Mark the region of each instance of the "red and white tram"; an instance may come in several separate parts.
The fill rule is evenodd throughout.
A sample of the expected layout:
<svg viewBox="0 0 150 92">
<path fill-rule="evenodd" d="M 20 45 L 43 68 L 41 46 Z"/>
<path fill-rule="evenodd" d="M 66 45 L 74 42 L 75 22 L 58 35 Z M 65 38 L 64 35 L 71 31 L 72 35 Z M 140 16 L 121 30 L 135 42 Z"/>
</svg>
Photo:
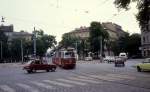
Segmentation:
<svg viewBox="0 0 150 92">
<path fill-rule="evenodd" d="M 52 62 L 57 65 L 63 68 L 72 68 L 72 69 L 76 67 L 76 62 L 75 53 L 73 49 L 63 49 L 55 51 L 55 53 L 52 59 Z"/>
</svg>

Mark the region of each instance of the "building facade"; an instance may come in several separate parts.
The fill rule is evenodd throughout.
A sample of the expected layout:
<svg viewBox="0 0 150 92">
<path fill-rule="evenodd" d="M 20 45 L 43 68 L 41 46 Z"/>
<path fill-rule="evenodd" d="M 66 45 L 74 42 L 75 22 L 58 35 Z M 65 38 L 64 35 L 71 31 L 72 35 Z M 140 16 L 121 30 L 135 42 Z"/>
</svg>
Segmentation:
<svg viewBox="0 0 150 92">
<path fill-rule="evenodd" d="M 78 37 L 82 39 L 88 39 L 89 38 L 89 34 L 90 32 L 89 27 L 84 27 L 86 26 L 78 28 L 77 28 L 74 30 L 68 33 L 71 37 L 72 36 Z"/>
<path fill-rule="evenodd" d="M 0 27 L 0 31 L 3 31 L 6 36 L 8 37 L 8 41 L 11 42 L 13 39 L 22 38 L 26 40 L 31 40 L 32 38 L 32 34 L 27 32 L 22 31 L 20 32 L 14 32 L 14 28 L 13 25 L 9 25 L 7 26 L 1 25 Z"/>
<path fill-rule="evenodd" d="M 102 23 L 103 28 L 109 33 L 110 41 L 114 41 L 118 39 L 120 36 L 124 36 L 125 34 L 125 33 L 122 29 L 122 27 L 114 23 L 110 22 L 105 22 L 107 23 Z M 81 39 L 87 40 L 88 39 L 90 35 L 90 31 L 89 27 L 84 27 L 86 26 L 78 28 L 77 28 L 74 30 L 68 33 L 68 34 L 72 36 L 79 37 Z M 105 55 L 114 55 L 112 51 L 112 50 L 109 49 L 108 51 L 108 49 L 105 45 L 104 47 L 104 51 Z"/>
<path fill-rule="evenodd" d="M 145 28 L 147 27 L 142 28 L 141 33 L 141 46 L 140 50 L 142 51 L 142 56 L 145 57 L 150 57 L 150 21 L 149 19 L 148 28 Z"/>
</svg>

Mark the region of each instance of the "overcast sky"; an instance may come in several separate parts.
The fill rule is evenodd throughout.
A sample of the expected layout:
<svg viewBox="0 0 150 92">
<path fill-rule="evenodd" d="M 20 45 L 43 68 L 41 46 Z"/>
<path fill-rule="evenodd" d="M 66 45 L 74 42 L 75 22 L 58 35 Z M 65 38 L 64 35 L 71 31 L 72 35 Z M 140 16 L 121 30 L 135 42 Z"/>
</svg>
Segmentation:
<svg viewBox="0 0 150 92">
<path fill-rule="evenodd" d="M 122 26 L 123 30 L 127 31 L 131 33 L 140 33 L 140 29 L 139 28 L 138 23 L 136 20 L 135 15 L 137 12 L 136 7 L 135 9 L 135 4 L 132 4 L 132 6 L 131 10 L 127 11 L 122 11 L 118 12 L 113 3 L 114 0 L 0 0 L 0 16 L 4 16 L 5 18 L 6 24 L 13 24 L 14 26 L 15 31 L 25 30 L 29 32 L 33 31 L 34 26 L 38 29 L 43 29 L 45 33 L 53 35 L 55 35 L 58 42 L 59 40 L 60 42 L 62 34 L 73 30 L 80 27 L 81 26 L 89 26 L 92 21 L 109 22 L 113 22 L 118 24 Z"/>
</svg>

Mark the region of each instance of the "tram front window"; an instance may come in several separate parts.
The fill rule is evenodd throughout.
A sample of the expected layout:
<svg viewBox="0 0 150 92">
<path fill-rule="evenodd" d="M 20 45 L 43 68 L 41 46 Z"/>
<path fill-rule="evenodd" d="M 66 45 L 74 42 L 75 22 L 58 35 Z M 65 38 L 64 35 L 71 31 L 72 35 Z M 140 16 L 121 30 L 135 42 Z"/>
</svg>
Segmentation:
<svg viewBox="0 0 150 92">
<path fill-rule="evenodd" d="M 75 57 L 74 53 L 72 52 L 65 52 L 64 57 L 64 58 L 68 58 Z"/>
</svg>

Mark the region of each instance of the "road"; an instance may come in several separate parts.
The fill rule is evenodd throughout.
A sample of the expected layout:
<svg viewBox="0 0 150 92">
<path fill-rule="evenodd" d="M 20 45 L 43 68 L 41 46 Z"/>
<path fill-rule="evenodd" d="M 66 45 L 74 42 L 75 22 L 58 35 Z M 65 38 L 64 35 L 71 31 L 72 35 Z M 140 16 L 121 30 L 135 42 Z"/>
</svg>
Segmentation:
<svg viewBox="0 0 150 92">
<path fill-rule="evenodd" d="M 142 61 L 143 60 L 128 60 L 125 67 L 114 67 L 114 64 L 102 63 L 98 61 L 78 61 L 76 69 L 72 70 L 67 70 L 59 68 L 54 72 L 50 72 L 40 71 L 36 73 L 30 74 L 26 73 L 23 69 L 22 71 L 22 65 L 20 64 L 0 64 L 0 92 L 150 92 L 150 72 L 137 72 L 135 67 L 133 66 L 138 63 Z"/>
</svg>

